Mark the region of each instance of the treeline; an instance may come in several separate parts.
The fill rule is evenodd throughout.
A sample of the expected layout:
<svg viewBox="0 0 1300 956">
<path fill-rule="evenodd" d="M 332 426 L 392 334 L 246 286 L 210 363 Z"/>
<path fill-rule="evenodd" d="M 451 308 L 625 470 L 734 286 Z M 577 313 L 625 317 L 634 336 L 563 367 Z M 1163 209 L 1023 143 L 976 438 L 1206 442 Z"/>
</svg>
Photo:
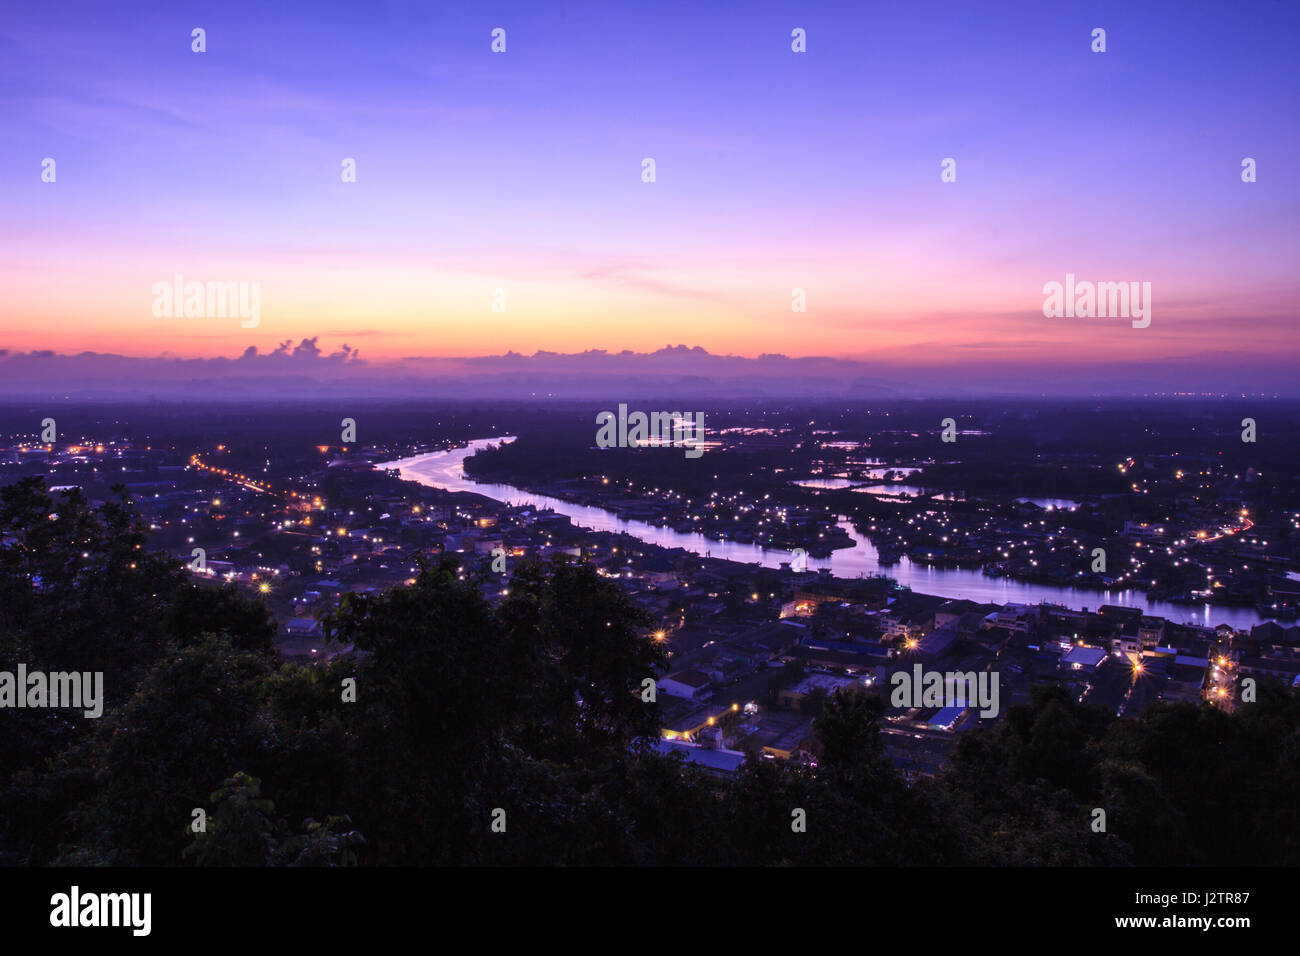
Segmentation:
<svg viewBox="0 0 1300 956">
<path fill-rule="evenodd" d="M 587 564 L 522 564 L 499 605 L 486 602 L 474 576 L 447 562 L 422 568 L 415 585 L 378 595 L 351 595 L 328 623 L 333 638 L 355 650 L 315 666 L 284 663 L 274 653 L 275 624 L 261 602 L 234 590 L 193 584 L 175 561 L 147 550 L 146 531 L 125 499 L 94 509 L 74 494 L 53 501 L 37 481 L 0 491 L 0 670 L 103 671 L 106 691 L 103 718 L 58 709 L 0 709 L 0 860 L 8 865 L 791 864 L 1293 864 L 1300 860 L 1293 795 L 1300 780 L 1300 704 L 1288 690 L 1271 686 L 1237 715 L 1186 705 L 1157 707 L 1145 721 L 1118 720 L 1046 689 L 991 730 L 964 736 L 949 769 L 937 779 L 907 782 L 889 767 L 880 742 L 881 701 L 864 693 L 826 699 L 814 726 L 823 748 L 815 770 L 757 758 L 727 781 L 652 751 L 660 716 L 639 690 L 664 663 L 639 610 Z M 1105 810 L 1105 832 L 1097 832 L 1095 808 Z"/>
<path fill-rule="evenodd" d="M 793 475 L 806 474 L 812 455 L 807 451 L 765 453 L 770 457 L 705 452 L 699 459 L 686 459 L 682 449 L 653 447 L 639 448 L 601 448 L 595 447 L 596 425 L 563 418 L 544 427 L 523 431 L 513 443 L 483 449 L 465 460 L 465 472 L 476 480 L 499 481 L 534 488 L 555 482 L 609 477 L 614 487 L 601 489 L 606 494 L 617 492 L 630 479 L 637 486 L 671 489 L 689 498 L 702 499 L 713 493 L 741 488 L 756 496 L 768 492 L 791 499 L 799 497 L 799 489 L 791 489 L 786 476 L 765 475 L 755 466 L 776 460 Z M 710 440 L 712 424 L 706 421 L 706 440 Z"/>
</svg>

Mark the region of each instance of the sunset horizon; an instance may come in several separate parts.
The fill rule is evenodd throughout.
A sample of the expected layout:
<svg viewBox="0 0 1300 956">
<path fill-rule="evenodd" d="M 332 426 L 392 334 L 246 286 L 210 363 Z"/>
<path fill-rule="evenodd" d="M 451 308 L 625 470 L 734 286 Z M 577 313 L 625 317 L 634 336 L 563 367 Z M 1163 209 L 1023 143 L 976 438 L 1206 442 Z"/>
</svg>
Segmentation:
<svg viewBox="0 0 1300 956">
<path fill-rule="evenodd" d="M 1103 55 L 1089 48 L 1091 23 L 1068 11 L 999 11 L 938 4 L 929 15 L 761 9 L 742 21 L 689 7 L 646 25 L 622 12 L 587 8 L 578 22 L 504 5 L 432 19 L 414 4 L 394 3 L 376 17 L 351 18 L 345 5 L 304 16 L 241 4 L 206 13 L 198 29 L 181 12 L 149 13 L 128 32 L 95 5 L 68 3 L 57 44 L 6 37 L 5 95 L 11 115 L 0 196 L 5 222 L 0 350 L 226 360 L 311 338 L 328 354 L 349 344 L 372 362 L 592 350 L 650 352 L 679 341 L 717 355 L 823 357 L 925 367 L 994 361 L 1039 369 L 1215 359 L 1239 366 L 1295 358 L 1300 240 L 1288 226 L 1300 189 L 1285 169 L 1300 143 L 1285 108 L 1298 94 L 1283 83 L 1294 9 L 1258 2 L 1239 21 L 1163 7 L 1099 9 L 1112 38 Z M 1070 275 L 1082 281 L 1150 284 L 1151 318 L 1144 328 L 1107 317 L 1045 317 L 1045 287 Z M 175 282 L 256 287 L 257 318 L 159 308 L 155 288 Z M 1208 36 L 1214 40 L 1214 70 L 1190 64 Z M 14 28 L 36 27 L 44 12 L 18 12 Z M 966 64 L 959 85 L 947 64 Z"/>
</svg>

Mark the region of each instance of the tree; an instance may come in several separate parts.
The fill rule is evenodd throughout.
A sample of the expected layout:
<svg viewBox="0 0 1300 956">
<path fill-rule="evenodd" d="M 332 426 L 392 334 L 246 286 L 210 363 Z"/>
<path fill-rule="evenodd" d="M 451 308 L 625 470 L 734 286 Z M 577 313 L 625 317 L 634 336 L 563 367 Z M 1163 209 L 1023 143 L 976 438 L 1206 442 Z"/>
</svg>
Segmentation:
<svg viewBox="0 0 1300 956">
<path fill-rule="evenodd" d="M 210 793 L 214 767 L 244 766 L 256 769 L 273 765 L 268 747 L 275 738 L 261 703 L 262 681 L 271 669 L 263 657 L 233 648 L 224 636 L 206 635 L 184 648 L 175 648 L 154 667 L 127 704 L 98 722 L 92 748 L 83 756 L 94 765 L 103 782 L 94 800 L 76 816 L 84 839 L 117 848 L 116 863 L 175 865 L 183 848 L 183 826 Z"/>
<path fill-rule="evenodd" d="M 601 578 L 590 563 L 573 564 L 558 558 L 551 563 L 529 562 L 518 568 L 512 578 L 509 595 L 498 610 L 505 645 L 516 659 L 527 662 L 527 682 L 518 688 L 526 697 L 527 725 L 516 728 L 537 752 L 570 757 L 602 750 L 621 755 L 630 748 L 643 747 L 659 733 L 658 707 L 642 699 L 643 682 L 661 672 L 667 659 L 661 647 L 648 636 L 649 618 L 629 601 L 617 584 Z"/>
<path fill-rule="evenodd" d="M 346 806 L 364 808 L 353 813 L 369 840 L 376 862 L 461 862 L 472 858 L 474 828 L 486 815 L 479 802 L 493 799 L 480 793 L 489 764 L 499 758 L 501 729 L 522 717 L 525 664 L 509 656 L 500 626 L 473 580 L 462 579 L 455 564 L 447 559 L 423 567 L 412 587 L 396 588 L 381 595 L 349 594 L 324 622 L 329 636 L 364 653 L 349 660 L 357 689 L 356 702 L 331 704 L 357 743 Z"/>
<path fill-rule="evenodd" d="M 183 850 L 183 857 L 192 858 L 196 866 L 262 866 L 270 863 L 277 846 L 271 814 L 275 811 L 273 801 L 261 798 L 261 780 L 240 772 L 223 781 L 222 787 L 209 796 L 215 810 L 205 829 L 196 833 L 190 828 L 191 843 Z"/>
<path fill-rule="evenodd" d="M 826 699 L 822 715 L 814 721 L 814 731 L 824 747 L 822 763 L 835 773 L 849 775 L 861 772 L 872 774 L 879 772 L 884 761 L 880 733 L 883 705 L 879 697 L 860 688 L 839 690 Z"/>
<path fill-rule="evenodd" d="M 205 633 L 223 634 L 237 649 L 263 653 L 273 651 L 277 629 L 276 622 L 263 600 L 246 595 L 233 584 L 216 587 L 187 581 L 173 593 L 163 620 L 164 631 L 179 646 L 185 646 Z"/>
</svg>

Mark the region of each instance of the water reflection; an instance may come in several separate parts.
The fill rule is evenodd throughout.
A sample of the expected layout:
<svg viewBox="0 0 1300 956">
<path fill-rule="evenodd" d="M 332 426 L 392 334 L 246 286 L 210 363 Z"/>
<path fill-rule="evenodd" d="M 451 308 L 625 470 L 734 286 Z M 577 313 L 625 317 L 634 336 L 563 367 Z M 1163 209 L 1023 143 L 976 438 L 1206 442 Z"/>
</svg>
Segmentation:
<svg viewBox="0 0 1300 956">
<path fill-rule="evenodd" d="M 883 572 L 914 591 L 993 604 L 1052 602 L 1074 608 L 1093 608 L 1109 603 L 1142 608 L 1148 613 L 1179 622 L 1213 626 L 1224 623 L 1246 629 L 1263 620 L 1253 609 L 1148 601 L 1143 593 L 1135 590 L 1093 591 L 990 577 L 978 570 L 936 567 L 914 563 L 904 557 L 895 565 L 881 566 L 874 546 L 841 517 L 840 524 L 855 541 L 855 547 L 838 550 L 828 559 L 808 559 L 809 569 L 828 568 L 836 577 L 855 578 Z M 479 494 L 505 503 L 551 509 L 570 518 L 575 525 L 589 529 L 630 534 L 643 541 L 666 548 L 681 548 L 693 553 L 774 568 L 791 560 L 790 552 L 763 548 L 755 544 L 714 540 L 697 533 L 682 533 L 640 521 L 623 519 L 609 511 L 528 492 L 506 484 L 477 483 L 464 476 L 463 461 L 484 447 L 515 440 L 513 436 L 474 440 L 467 447 L 412 457 L 378 466 L 398 469 L 403 478 L 444 490 Z"/>
</svg>

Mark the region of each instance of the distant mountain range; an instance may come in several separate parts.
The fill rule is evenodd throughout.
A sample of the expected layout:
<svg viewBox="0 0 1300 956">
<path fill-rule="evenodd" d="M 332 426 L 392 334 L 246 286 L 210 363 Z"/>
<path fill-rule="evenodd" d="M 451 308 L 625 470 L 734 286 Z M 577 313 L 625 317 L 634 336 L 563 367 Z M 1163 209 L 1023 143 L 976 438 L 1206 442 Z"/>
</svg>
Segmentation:
<svg viewBox="0 0 1300 956">
<path fill-rule="evenodd" d="M 70 354 L 0 350 L 0 397 L 67 397 L 85 400 L 165 399 L 206 401 L 332 397 L 498 399 L 542 397 L 613 400 L 659 397 L 877 399 L 954 395 L 1145 395 L 1174 392 L 1297 395 L 1290 367 L 1285 362 L 1242 369 L 1212 355 L 1195 362 L 1041 366 L 980 362 L 942 366 L 896 366 L 848 358 L 714 355 L 699 347 L 670 346 L 648 353 L 591 350 L 578 353 L 537 352 L 475 357 L 417 357 L 369 362 L 347 345 L 332 353 L 322 351 L 313 337 L 263 353 L 251 346 L 237 358 L 143 358 L 91 352 Z"/>
</svg>

